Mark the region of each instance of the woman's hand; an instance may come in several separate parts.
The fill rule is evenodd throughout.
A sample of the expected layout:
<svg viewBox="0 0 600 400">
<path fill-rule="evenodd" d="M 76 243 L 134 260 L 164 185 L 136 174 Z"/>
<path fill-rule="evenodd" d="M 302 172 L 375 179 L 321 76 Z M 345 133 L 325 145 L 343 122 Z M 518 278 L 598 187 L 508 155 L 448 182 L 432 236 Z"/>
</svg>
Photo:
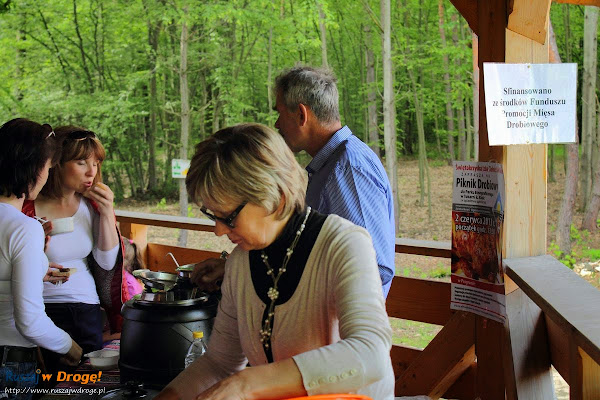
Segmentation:
<svg viewBox="0 0 600 400">
<path fill-rule="evenodd" d="M 250 398 L 246 396 L 249 388 L 245 382 L 243 373 L 240 372 L 218 382 L 210 388 L 198 396 L 195 400 L 249 400 Z"/>
<path fill-rule="evenodd" d="M 114 203 L 114 194 L 110 188 L 106 185 L 100 182 L 82 194 L 83 196 L 95 201 L 98 206 L 100 215 L 103 216 L 108 216 L 113 218 L 114 214 L 113 201 Z"/>
<path fill-rule="evenodd" d="M 218 291 L 223 280 L 225 264 L 225 260 L 221 258 L 217 259 L 215 258 L 211 258 L 196 264 L 190 278 L 193 283 L 198 286 L 201 291 L 212 292 Z"/>
<path fill-rule="evenodd" d="M 82 356 L 82 348 L 72 339 L 72 345 L 68 352 L 59 359 L 59 363 L 70 366 L 78 366 Z"/>
<path fill-rule="evenodd" d="M 66 267 L 64 267 L 54 262 L 50 262 L 49 265 L 47 272 L 43 279 L 44 282 L 49 282 L 56 285 L 65 282 L 69 279 L 68 275 L 58 276 L 56 276 L 52 275 L 52 271 L 61 270 Z"/>
</svg>

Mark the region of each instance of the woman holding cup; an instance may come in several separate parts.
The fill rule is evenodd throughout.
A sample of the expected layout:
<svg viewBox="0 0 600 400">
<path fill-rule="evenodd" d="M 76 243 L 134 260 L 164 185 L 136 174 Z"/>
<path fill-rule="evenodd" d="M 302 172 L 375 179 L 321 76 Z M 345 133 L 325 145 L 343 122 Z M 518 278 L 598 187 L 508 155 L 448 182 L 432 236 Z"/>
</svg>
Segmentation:
<svg viewBox="0 0 600 400">
<path fill-rule="evenodd" d="M 59 285 L 44 284 L 44 298 L 47 313 L 57 325 L 73 335 L 86 353 L 102 348 L 102 333 L 103 329 L 101 303 L 107 312 L 112 331 L 120 331 L 120 309 L 124 285 L 122 270 L 122 246 L 116 226 L 113 205 L 113 193 L 109 187 L 101 183 L 101 165 L 105 155 L 105 150 L 94 132 L 74 126 L 65 126 L 54 129 L 62 151 L 60 162 L 51 171 L 47 182 L 36 201 L 25 204 L 23 211 L 27 214 L 43 216 L 48 222 L 43 224 L 51 237 L 47 245 L 46 254 L 50 261 L 68 269 L 69 280 Z"/>
</svg>

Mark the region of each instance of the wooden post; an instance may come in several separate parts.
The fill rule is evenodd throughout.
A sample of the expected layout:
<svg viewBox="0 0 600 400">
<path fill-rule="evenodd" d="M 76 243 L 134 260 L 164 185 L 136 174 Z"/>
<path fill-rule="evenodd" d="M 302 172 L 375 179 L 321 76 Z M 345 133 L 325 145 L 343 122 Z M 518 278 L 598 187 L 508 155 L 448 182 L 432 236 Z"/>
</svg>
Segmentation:
<svg viewBox="0 0 600 400">
<path fill-rule="evenodd" d="M 506 195 L 503 247 L 504 258 L 509 258 L 542 255 L 546 253 L 547 228 L 547 144 L 536 144 L 534 145 L 513 145 L 504 147 L 502 161 L 504 172 Z M 508 399 L 545 399 L 553 397 L 553 388 L 545 322 L 540 310 L 532 301 L 518 291 L 507 295 L 508 330 L 510 347 L 506 349 L 505 376 Z M 506 32 L 506 63 L 549 63 L 548 26 L 550 0 L 514 0 L 513 7 L 515 11 L 509 17 L 508 28 Z"/>
<path fill-rule="evenodd" d="M 501 162 L 503 158 L 503 148 L 499 146 L 489 147 L 485 102 L 483 62 L 504 62 L 505 58 L 506 38 L 505 34 L 508 15 L 508 5 L 506 0 L 479 0 L 477 4 L 478 14 L 478 38 L 479 94 L 479 161 L 488 161 Z M 506 340 L 505 328 L 502 324 L 477 316 L 476 321 L 475 346 L 477 361 L 476 395 L 482 399 L 505 400 L 505 388 L 503 364 Z"/>
</svg>

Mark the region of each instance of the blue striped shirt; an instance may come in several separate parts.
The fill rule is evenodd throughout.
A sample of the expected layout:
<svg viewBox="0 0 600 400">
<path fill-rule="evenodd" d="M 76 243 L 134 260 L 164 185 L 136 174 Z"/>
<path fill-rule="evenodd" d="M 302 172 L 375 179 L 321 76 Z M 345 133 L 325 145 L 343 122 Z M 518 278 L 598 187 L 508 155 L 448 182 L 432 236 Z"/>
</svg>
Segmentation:
<svg viewBox="0 0 600 400">
<path fill-rule="evenodd" d="M 387 297 L 395 271 L 395 230 L 392 191 L 387 175 L 378 157 L 369 147 L 354 135 L 348 127 L 344 127 L 336 132 L 328 142 L 315 156 L 306 168 L 310 176 L 306 196 L 306 204 L 325 214 L 335 214 L 349 220 L 355 224 L 366 228 L 371 236 L 376 254 L 382 283 L 384 296 Z"/>
</svg>

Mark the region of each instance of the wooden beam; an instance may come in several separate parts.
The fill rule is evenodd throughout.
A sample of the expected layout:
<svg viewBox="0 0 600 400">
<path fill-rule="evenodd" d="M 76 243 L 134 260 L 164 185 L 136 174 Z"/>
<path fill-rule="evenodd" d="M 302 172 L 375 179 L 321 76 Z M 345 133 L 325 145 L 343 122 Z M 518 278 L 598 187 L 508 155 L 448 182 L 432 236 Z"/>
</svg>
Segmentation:
<svg viewBox="0 0 600 400">
<path fill-rule="evenodd" d="M 506 367 L 504 363 L 505 356 L 509 350 L 506 345 L 506 337 L 505 326 L 498 322 L 477 316 L 476 321 L 475 343 L 477 359 L 476 396 L 478 398 L 489 400 L 505 400 L 505 392 L 504 369 Z"/>
<path fill-rule="evenodd" d="M 507 399 L 533 399 L 530 395 L 534 392 L 538 399 L 550 399 L 554 397 L 554 393 L 551 372 L 551 365 L 544 316 L 541 309 L 519 288 L 506 296 L 506 307 L 508 315 L 510 333 L 509 337 L 510 345 L 505 354 L 511 358 L 506 364 L 513 365 L 513 371 L 505 376 Z"/>
<path fill-rule="evenodd" d="M 570 337 L 568 332 L 564 330 L 550 318 L 546 315 L 544 315 L 546 322 L 547 331 L 551 361 L 553 366 L 562 377 L 569 385 L 571 384 L 570 367 L 570 360 L 569 343 Z"/>
<path fill-rule="evenodd" d="M 449 258 L 451 257 L 451 241 L 441 241 L 419 240 L 404 238 L 396 238 L 395 243 L 395 253 L 422 255 L 434 257 Z"/>
<path fill-rule="evenodd" d="M 508 259 L 503 260 L 506 272 L 533 301 L 539 306 L 546 316 L 554 321 L 564 332 L 568 332 L 571 336 L 571 341 L 581 348 L 597 362 L 600 362 L 600 292 L 586 281 L 560 262 L 548 255 L 543 256 Z"/>
<path fill-rule="evenodd" d="M 553 2 L 558 3 L 563 3 L 576 5 L 591 6 L 595 6 L 600 7 L 600 0 L 553 0 Z"/>
<path fill-rule="evenodd" d="M 199 231 L 206 231 L 213 232 L 215 224 L 213 221 L 207 219 L 191 218 L 178 216 L 154 214 L 136 212 L 120 210 L 115 210 L 116 217 L 118 222 L 132 223 L 142 225 L 157 226 L 190 230 Z"/>
<path fill-rule="evenodd" d="M 581 370 L 582 374 L 581 378 L 582 390 L 582 396 L 584 400 L 600 399 L 600 365 L 593 360 L 586 352 L 580 348 L 578 349 L 582 365 Z"/>
<path fill-rule="evenodd" d="M 219 258 L 220 254 L 221 253 L 180 247 L 151 243 L 148 246 L 147 268 L 154 271 L 175 272 L 177 267 L 169 256 L 167 256 L 167 253 L 172 252 L 180 265 L 195 263 L 202 261 L 208 258 Z"/>
<path fill-rule="evenodd" d="M 475 383 L 477 363 L 473 362 L 468 368 L 443 395 L 442 398 L 465 400 L 471 400 L 475 398 Z M 420 354 L 423 350 L 407 346 L 393 345 L 390 353 L 395 377 L 397 380 L 408 367 Z"/>
<path fill-rule="evenodd" d="M 478 34 L 479 27 L 478 14 L 478 0 L 450 0 L 450 1 L 467 22 L 472 31 L 476 34 Z"/>
<path fill-rule="evenodd" d="M 503 146 L 489 146 L 485 101 L 483 62 L 504 62 L 506 50 L 506 29 L 509 13 L 507 0 L 478 0 L 478 27 L 479 25 L 477 60 L 479 71 L 479 161 L 486 161 L 501 162 L 503 158 Z M 475 393 L 477 397 L 488 400 L 505 400 L 505 391 L 503 367 L 503 352 L 507 351 L 505 347 L 505 329 L 502 324 L 477 316 L 476 321 L 475 341 L 478 367 L 477 371 Z"/>
<path fill-rule="evenodd" d="M 475 315 L 465 312 L 456 312 L 444 327 L 409 366 L 396 382 L 395 391 L 395 396 L 427 395 L 433 399 L 437 399 L 447 391 L 452 385 L 472 364 L 475 360 L 474 340 L 475 324 Z"/>
<path fill-rule="evenodd" d="M 450 287 L 452 286 L 447 282 L 431 281 L 413 278 L 409 278 L 396 276 L 393 280 L 386 302 L 387 311 L 389 316 L 392 317 L 440 325 L 446 324 L 451 317 L 452 313 L 449 307 L 451 296 Z"/>
<path fill-rule="evenodd" d="M 548 17 L 550 8 L 551 0 L 513 0 L 513 7 L 508 19 L 508 29 L 535 41 L 541 44 L 545 43 L 547 37 L 548 27 Z"/>
<path fill-rule="evenodd" d="M 479 0 L 477 8 L 479 25 L 478 44 L 479 87 L 479 161 L 490 161 L 501 162 L 503 155 L 503 147 L 499 146 L 489 147 L 485 102 L 483 62 L 505 62 L 506 37 L 505 33 L 508 17 L 507 3 L 506 0 Z"/>
</svg>

